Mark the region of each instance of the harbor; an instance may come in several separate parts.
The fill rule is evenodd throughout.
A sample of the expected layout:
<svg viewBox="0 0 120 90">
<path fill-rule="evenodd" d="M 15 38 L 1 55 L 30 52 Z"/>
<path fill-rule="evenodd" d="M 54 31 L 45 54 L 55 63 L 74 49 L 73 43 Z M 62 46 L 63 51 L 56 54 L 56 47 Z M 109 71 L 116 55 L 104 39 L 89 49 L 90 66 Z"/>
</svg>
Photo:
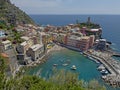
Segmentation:
<svg viewBox="0 0 120 90">
<path fill-rule="evenodd" d="M 72 60 L 75 58 L 74 55 L 76 55 L 73 53 L 77 53 L 79 53 L 80 59 L 81 62 L 81 57 L 84 57 L 83 61 L 84 60 L 87 58 L 89 58 L 87 59 L 91 61 L 89 62 L 94 62 L 95 66 L 94 68 L 98 74 L 97 73 L 96 79 L 99 80 L 100 80 L 100 78 L 106 82 L 104 83 L 108 83 L 111 86 L 116 87 L 120 87 L 120 70 L 119 72 L 120 68 L 119 65 L 120 65 L 119 61 L 114 60 L 111 56 L 112 54 L 109 53 L 109 54 L 105 52 L 103 53 L 95 51 L 91 52 L 93 53 L 87 52 L 82 52 L 84 53 L 80 52 L 80 54 L 77 50 L 77 52 L 73 50 L 70 50 L 72 53 L 73 52 L 72 54 L 68 53 L 68 55 L 67 53 L 64 52 L 69 51 L 69 50 L 65 48 L 55 44 L 56 45 L 52 47 L 54 48 L 49 49 L 47 53 L 46 52 L 46 57 L 48 54 L 47 62 L 46 60 L 43 64 L 39 64 L 43 62 L 37 63 L 36 62 L 35 68 L 39 68 L 38 69 L 41 67 L 43 69 L 39 69 L 41 70 L 41 73 L 40 71 L 38 75 L 38 72 L 33 70 L 33 71 L 29 71 L 30 74 L 35 74 L 36 72 L 38 76 L 39 75 L 46 78 L 46 75 L 43 75 L 47 73 L 47 78 L 51 75 L 52 71 L 53 68 L 60 69 L 65 69 L 69 70 L 73 72 L 78 72 L 78 70 L 81 76 L 82 73 L 80 72 L 84 70 L 81 69 L 80 71 L 80 67 L 83 68 L 84 66 L 82 67 L 78 65 L 81 63 L 72 62 L 70 57 L 71 54 L 74 58 L 72 58 Z M 46 69 L 47 67 L 48 66 L 44 67 L 46 63 L 51 63 L 51 64 L 48 70 L 43 71 L 45 67 Z M 56 58 L 56 56 L 57 54 L 59 58 L 57 58 L 59 60 L 54 59 L 54 54 Z M 67 58 L 62 58 L 63 56 L 66 57 L 66 56 L 63 55 L 65 55 L 67 54 L 67 56 Z M 99 68 L 102 67 L 102 68 L 100 71 Z M 86 80 L 90 80 L 85 78 L 84 78 Z M 60 54 L 62 53 L 62 56 Z M 85 76 L 81 77 L 83 78 Z M 57 61 L 52 61 L 55 60 Z M 83 73 L 84 76 L 85 74 Z M 78 59 L 77 57 L 76 59 Z M 33 66 L 32 64 L 31 66 Z M 34 73 L 32 72 L 34 71 Z M 99 76 L 99 79 L 98 78 Z"/>
<path fill-rule="evenodd" d="M 53 73 L 53 71 L 54 69 L 58 71 L 62 69 L 66 71 L 69 71 L 74 73 L 78 73 L 79 78 L 80 80 L 83 79 L 87 82 L 89 82 L 89 81 L 94 79 L 99 81 L 102 85 L 105 85 L 105 83 L 109 83 L 107 87 L 107 88 L 111 88 L 106 90 L 120 90 L 115 88 L 114 88 L 110 86 L 110 83 L 106 81 L 104 83 L 104 80 L 107 80 L 106 76 L 110 78 L 110 76 L 112 72 L 109 72 L 104 65 L 103 65 L 108 72 L 106 75 L 103 75 L 98 69 L 97 69 L 100 64 L 101 66 L 101 62 L 96 59 L 93 60 L 96 60 L 100 63 L 97 63 L 94 61 L 88 58 L 87 55 L 85 57 L 84 54 L 79 54 L 81 53 L 72 50 L 66 49 L 63 50 L 55 51 L 52 53 L 50 53 L 49 57 L 48 57 L 46 62 L 42 64 L 40 64 L 35 67 L 28 69 L 26 73 L 30 75 L 38 75 L 40 77 L 46 78 L 46 79 L 50 77 Z M 75 65 L 76 69 L 73 70 L 72 67 L 75 67 L 72 65 Z M 105 76 L 105 79 L 102 78 L 102 76 Z"/>
<path fill-rule="evenodd" d="M 116 60 L 114 60 L 111 56 L 111 54 L 105 53 L 99 55 L 94 53 L 95 52 L 90 53 L 88 52 L 84 52 L 84 54 L 95 59 L 95 60 L 99 60 L 97 61 L 99 62 L 108 70 L 109 74 L 105 75 L 102 75 L 101 78 L 107 83 L 114 87 L 120 87 L 120 62 Z"/>
<path fill-rule="evenodd" d="M 69 71 L 74 73 L 78 73 L 79 79 L 84 79 L 85 81 L 89 81 L 93 79 L 100 80 L 100 74 L 98 70 L 95 68 L 98 66 L 87 58 L 82 55 L 78 52 L 71 50 L 67 49 L 63 49 L 65 50 L 56 51 L 52 53 L 51 52 L 46 62 L 42 64 L 35 67 L 29 69 L 29 71 L 28 69 L 26 73 L 28 73 L 30 75 L 36 75 L 36 72 L 38 76 L 39 74 L 39 76 L 44 78 L 48 78 L 52 75 L 53 69 L 57 69 L 58 71 L 62 69 L 66 71 Z M 37 73 L 40 69 L 41 70 L 38 75 L 38 73 Z"/>
</svg>

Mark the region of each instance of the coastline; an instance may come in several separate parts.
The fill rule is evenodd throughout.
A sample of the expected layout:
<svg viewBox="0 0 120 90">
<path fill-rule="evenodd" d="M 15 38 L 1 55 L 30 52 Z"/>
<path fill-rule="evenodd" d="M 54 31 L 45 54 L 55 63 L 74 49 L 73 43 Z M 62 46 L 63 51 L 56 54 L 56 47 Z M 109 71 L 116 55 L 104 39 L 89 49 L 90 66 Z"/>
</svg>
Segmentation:
<svg viewBox="0 0 120 90">
<path fill-rule="evenodd" d="M 119 82 L 118 82 L 120 77 L 118 77 L 120 76 L 116 74 L 118 74 L 114 68 L 109 64 L 111 63 L 106 62 L 107 57 L 106 59 L 106 57 L 101 57 L 103 58 L 94 55 L 87 52 L 83 52 L 83 55 L 86 55 L 88 57 L 89 56 L 93 58 L 97 61 L 104 65 L 106 69 L 110 72 L 109 74 L 105 76 L 101 76 L 101 77 L 105 82 L 106 83 L 110 85 L 110 86 L 119 87 L 120 87 Z M 31 68 L 44 63 L 47 61 L 47 56 L 48 58 L 49 54 L 55 51 L 66 50 L 64 49 L 68 49 L 70 48 L 63 47 L 60 45 L 55 44 L 52 48 L 48 50 L 45 54 L 40 60 L 35 62 L 35 60 L 33 64 L 25 66 L 25 67 L 29 68 L 30 66 Z M 110 57 L 111 57 L 111 55 L 107 55 Z M 106 55 L 108 54 L 107 52 Z M 78 50 L 77 52 L 79 52 Z M 90 60 L 92 60 L 91 58 Z"/>
<path fill-rule="evenodd" d="M 58 51 L 66 49 L 65 47 L 62 47 L 56 44 L 50 49 L 48 50 L 47 51 L 39 60 L 35 61 L 34 61 L 31 63 L 26 65 L 27 67 L 31 67 L 36 66 L 39 64 L 42 64 L 46 62 L 47 61 L 46 57 L 47 58 L 49 54 L 55 51 Z"/>
<path fill-rule="evenodd" d="M 86 56 L 91 57 L 98 61 L 102 64 L 103 64 L 106 69 L 110 72 L 108 75 L 102 75 L 101 77 L 105 82 L 111 86 L 116 87 L 120 87 L 120 67 L 116 67 L 120 65 L 120 62 L 117 61 L 111 58 L 111 55 L 108 54 L 105 58 L 105 55 L 103 56 L 100 55 L 98 56 L 94 54 L 90 54 L 89 52 L 85 52 L 82 54 L 88 55 Z"/>
<path fill-rule="evenodd" d="M 55 51 L 65 50 L 67 48 L 57 45 L 56 43 L 52 48 L 47 51 L 40 59 L 36 61 L 32 61 L 32 62 L 26 65 L 18 65 L 18 67 L 13 73 L 13 77 L 15 77 L 18 72 L 20 72 L 23 67 L 28 68 L 34 67 L 41 64 L 45 63 L 47 60 L 47 56 L 48 58 L 49 54 Z"/>
</svg>

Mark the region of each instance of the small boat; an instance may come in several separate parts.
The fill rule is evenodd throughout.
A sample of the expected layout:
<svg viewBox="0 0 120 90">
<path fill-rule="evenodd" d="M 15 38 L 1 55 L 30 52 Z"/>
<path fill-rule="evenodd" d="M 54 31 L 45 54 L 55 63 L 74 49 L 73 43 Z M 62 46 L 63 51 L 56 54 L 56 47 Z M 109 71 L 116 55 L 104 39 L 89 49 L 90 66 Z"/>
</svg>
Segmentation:
<svg viewBox="0 0 120 90">
<path fill-rule="evenodd" d="M 72 70 L 76 70 L 76 66 L 74 64 L 71 68 Z"/>
<path fill-rule="evenodd" d="M 100 72 L 104 75 L 107 75 L 108 73 L 108 71 L 107 70 L 103 70 Z"/>
<path fill-rule="evenodd" d="M 106 74 L 110 73 L 106 70 L 105 73 Z"/>
<path fill-rule="evenodd" d="M 97 69 L 100 71 L 104 70 L 106 68 L 101 64 Z"/>
<path fill-rule="evenodd" d="M 103 79 L 105 80 L 106 79 L 106 75 L 103 75 L 102 78 Z"/>
<path fill-rule="evenodd" d="M 59 64 L 53 64 L 53 66 L 57 66 Z"/>
<path fill-rule="evenodd" d="M 83 52 L 80 52 L 80 54 L 83 54 Z"/>
<path fill-rule="evenodd" d="M 65 63 L 61 65 L 66 66 L 69 64 Z"/>
<path fill-rule="evenodd" d="M 103 73 L 107 70 L 104 69 L 99 72 Z"/>
<path fill-rule="evenodd" d="M 100 64 L 100 62 L 96 60 L 94 61 L 98 64 Z"/>
</svg>

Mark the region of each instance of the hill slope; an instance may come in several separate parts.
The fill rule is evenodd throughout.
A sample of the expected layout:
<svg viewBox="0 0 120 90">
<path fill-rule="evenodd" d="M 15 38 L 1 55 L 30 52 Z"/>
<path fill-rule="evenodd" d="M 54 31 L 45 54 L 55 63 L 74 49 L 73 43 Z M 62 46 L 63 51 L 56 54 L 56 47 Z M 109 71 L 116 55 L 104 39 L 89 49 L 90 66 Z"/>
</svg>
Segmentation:
<svg viewBox="0 0 120 90">
<path fill-rule="evenodd" d="M 13 4 L 9 1 L 11 0 L 0 0 L 0 21 L 4 22 L 3 21 L 6 23 L 12 25 L 10 24 L 15 25 L 17 23 L 29 23 L 34 24 L 34 22 L 28 15 Z"/>
</svg>

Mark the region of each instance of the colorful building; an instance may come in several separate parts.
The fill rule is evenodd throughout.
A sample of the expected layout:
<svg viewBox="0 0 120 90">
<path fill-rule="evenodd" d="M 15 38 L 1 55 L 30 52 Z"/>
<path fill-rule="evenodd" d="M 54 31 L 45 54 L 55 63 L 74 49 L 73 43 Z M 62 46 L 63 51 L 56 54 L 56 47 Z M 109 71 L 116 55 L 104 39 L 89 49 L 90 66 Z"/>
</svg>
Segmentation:
<svg viewBox="0 0 120 90">
<path fill-rule="evenodd" d="M 85 31 L 87 36 L 94 35 L 95 36 L 95 40 L 98 39 L 100 39 L 102 34 L 102 29 L 100 28 L 96 29 L 86 29 L 86 31 Z"/>
<path fill-rule="evenodd" d="M 82 37 L 74 36 L 76 35 L 72 35 L 68 37 L 67 38 L 67 45 L 70 46 L 78 48 L 79 47 L 78 44 L 81 38 Z"/>
<path fill-rule="evenodd" d="M 24 36 L 20 38 L 23 39 L 24 43 L 23 41 L 19 46 L 18 44 L 17 49 L 18 53 L 25 54 L 26 54 L 26 52 L 30 46 L 31 47 L 33 44 L 33 40 L 28 37 Z"/>
<path fill-rule="evenodd" d="M 94 44 L 95 36 L 93 35 L 88 36 L 90 37 L 89 45 L 90 49 Z"/>
<path fill-rule="evenodd" d="M 94 42 L 94 35 L 88 36 L 84 36 L 80 37 L 74 35 L 67 37 L 67 38 L 66 42 L 67 40 L 67 44 L 66 45 L 80 49 L 82 51 L 83 51 L 87 50 L 93 46 Z"/>
<path fill-rule="evenodd" d="M 25 40 L 24 42 L 23 42 L 18 46 L 17 47 L 17 52 L 20 54 L 26 54 L 27 49 L 28 51 L 29 45 Z"/>
<path fill-rule="evenodd" d="M 79 46 L 80 50 L 84 51 L 88 49 L 89 49 L 89 47 L 90 37 L 86 36 L 84 37 L 82 37 L 79 43 L 80 47 Z"/>
<path fill-rule="evenodd" d="M 101 50 L 106 50 L 106 43 L 107 43 L 106 39 L 100 39 L 97 45 L 96 49 Z"/>
</svg>

